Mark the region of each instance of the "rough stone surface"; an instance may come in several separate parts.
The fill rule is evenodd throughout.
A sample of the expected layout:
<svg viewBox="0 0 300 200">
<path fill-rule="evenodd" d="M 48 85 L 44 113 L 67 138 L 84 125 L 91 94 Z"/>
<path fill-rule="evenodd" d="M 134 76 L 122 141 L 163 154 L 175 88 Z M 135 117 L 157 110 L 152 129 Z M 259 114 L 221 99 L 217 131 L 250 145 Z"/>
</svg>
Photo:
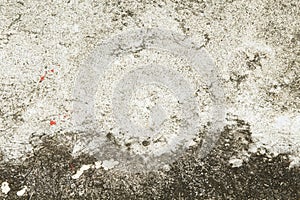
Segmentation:
<svg viewBox="0 0 300 200">
<path fill-rule="evenodd" d="M 296 0 L 277 1 L 261 0 L 250 1 L 238 0 L 204 1 L 200 0 L 132 1 L 93 1 L 75 0 L 43 1 L 20 0 L 16 1 L 0 0 L 0 134 L 0 184 L 7 182 L 11 190 L 6 194 L 0 191 L 0 199 L 300 199 L 300 58 L 300 3 Z M 137 28 L 156 28 L 167 29 L 183 34 L 196 40 L 209 52 L 220 73 L 220 78 L 225 94 L 224 109 L 226 113 L 226 119 L 222 133 L 214 149 L 204 159 L 199 159 L 196 148 L 201 148 L 201 144 L 195 145 L 165 169 L 144 173 L 125 173 L 112 169 L 106 170 L 96 164 L 97 160 L 94 156 L 84 152 L 76 157 L 72 155 L 78 135 L 72 127 L 73 88 L 82 64 L 98 44 L 111 36 Z M 90 169 L 84 171 L 78 179 L 71 178 L 84 165 L 91 165 Z M 26 192 L 20 197 L 16 194 L 26 186 Z"/>
</svg>

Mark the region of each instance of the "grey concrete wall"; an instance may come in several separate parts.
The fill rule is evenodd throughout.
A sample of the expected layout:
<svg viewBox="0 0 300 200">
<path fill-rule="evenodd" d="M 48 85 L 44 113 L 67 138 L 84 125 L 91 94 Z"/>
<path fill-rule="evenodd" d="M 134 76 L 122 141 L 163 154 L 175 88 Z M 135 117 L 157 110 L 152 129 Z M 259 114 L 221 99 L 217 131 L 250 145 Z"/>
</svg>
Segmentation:
<svg viewBox="0 0 300 200">
<path fill-rule="evenodd" d="M 297 0 L 275 1 L 262 0 L 246 1 L 91 1 L 37 1 L 25 0 L 16 1 L 0 0 L 0 177 L 0 198 L 5 199 L 211 199 L 300 199 L 300 192 L 300 108 L 300 67 L 299 63 L 300 37 L 300 5 Z"/>
</svg>

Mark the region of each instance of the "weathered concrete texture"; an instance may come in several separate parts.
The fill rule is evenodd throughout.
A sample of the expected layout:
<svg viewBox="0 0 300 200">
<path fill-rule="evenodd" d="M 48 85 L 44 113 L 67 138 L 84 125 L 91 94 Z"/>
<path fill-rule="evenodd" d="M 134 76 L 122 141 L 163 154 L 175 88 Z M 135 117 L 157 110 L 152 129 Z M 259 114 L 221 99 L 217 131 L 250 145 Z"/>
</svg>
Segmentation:
<svg viewBox="0 0 300 200">
<path fill-rule="evenodd" d="M 4 184 L 0 192 L 0 199 L 300 199 L 300 89 L 300 4 L 297 0 L 275 1 L 264 0 L 246 1 L 242 0 L 202 1 L 185 0 L 181 1 L 100 1 L 68 0 L 62 1 L 0 0 L 0 124 L 0 184 Z M 186 35 L 203 44 L 210 54 L 220 72 L 220 79 L 226 96 L 224 108 L 227 118 L 219 142 L 206 158 L 200 160 L 196 152 L 197 146 L 190 149 L 167 170 L 136 174 L 93 168 L 87 170 L 77 179 L 71 178 L 82 165 L 96 163 L 95 156 L 83 154 L 76 158 L 72 156 L 73 147 L 78 139 L 71 122 L 73 98 L 72 92 L 76 78 L 82 64 L 93 50 L 95 46 L 109 37 L 132 29 L 153 27 L 172 30 Z M 25 194 L 16 193 L 26 187 Z"/>
<path fill-rule="evenodd" d="M 34 157 L 28 159 L 19 165 L 7 164 L 1 166 L 1 180 L 5 180 L 10 183 L 11 190 L 8 194 L 8 199 L 19 199 L 15 193 L 20 190 L 27 184 L 29 190 L 22 198 L 27 199 L 139 199 L 210 199 L 214 198 L 221 199 L 299 199 L 300 193 L 300 170 L 295 168 L 289 170 L 289 161 L 287 155 L 281 155 L 274 157 L 267 156 L 266 154 L 254 154 L 250 157 L 248 162 L 239 168 L 234 168 L 228 163 L 228 159 L 242 150 L 249 147 L 242 142 L 242 139 L 250 140 L 250 131 L 246 129 L 242 129 L 239 141 L 231 131 L 238 129 L 245 125 L 241 120 L 235 128 L 227 127 L 225 132 L 222 135 L 216 148 L 211 152 L 209 156 L 202 160 L 197 159 L 193 149 L 189 150 L 187 154 L 172 165 L 170 171 L 160 171 L 143 174 L 127 174 L 110 171 L 90 169 L 86 171 L 79 179 L 75 180 L 71 178 L 77 169 L 84 164 L 90 164 L 96 161 L 93 157 L 83 155 L 77 159 L 73 159 L 70 153 L 71 149 L 60 145 L 60 139 L 56 138 L 46 139 L 43 144 L 43 148 L 37 151 Z"/>
</svg>

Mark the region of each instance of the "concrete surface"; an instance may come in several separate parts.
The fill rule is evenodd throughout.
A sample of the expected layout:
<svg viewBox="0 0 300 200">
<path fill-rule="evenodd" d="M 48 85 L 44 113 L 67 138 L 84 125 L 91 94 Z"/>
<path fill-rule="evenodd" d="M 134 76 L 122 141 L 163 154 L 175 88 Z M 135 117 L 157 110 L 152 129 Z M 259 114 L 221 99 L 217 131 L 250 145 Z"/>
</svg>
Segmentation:
<svg viewBox="0 0 300 200">
<path fill-rule="evenodd" d="M 0 82 L 1 86 L 0 119 L 0 198 L 5 199 L 300 199 L 300 193 L 300 64 L 299 54 L 300 46 L 300 3 L 296 0 L 277 1 L 273 0 L 237 1 L 96 1 L 16 1 L 0 0 Z M 97 85 L 94 111 L 104 137 L 89 131 L 90 126 L 80 122 L 78 130 L 77 96 L 73 94 L 78 88 L 78 82 L 88 80 L 78 78 L 89 62 L 101 62 L 93 57 L 104 42 L 136 30 L 148 30 L 153 29 L 168 30 L 197 42 L 197 49 L 205 49 L 214 63 L 217 73 L 214 81 L 222 86 L 222 111 L 225 115 L 222 130 L 214 132 L 217 136 L 204 156 L 198 155 L 202 151 L 207 129 L 214 127 L 215 118 L 204 114 L 211 114 L 209 108 L 215 108 L 208 93 L 210 84 L 195 73 L 196 65 L 189 64 L 170 53 L 160 52 L 160 48 L 150 50 L 139 44 L 127 55 L 115 56 L 109 72 L 93 79 Z M 169 67 L 179 73 L 183 79 L 191 84 L 202 115 L 198 115 L 199 125 L 197 132 L 192 132 L 192 137 L 179 142 L 178 146 L 185 146 L 177 157 L 177 144 L 169 142 L 181 140 L 179 128 L 184 118 L 175 94 L 170 88 L 162 87 L 144 82 L 142 89 L 136 91 L 130 101 L 131 119 L 142 127 L 147 125 L 154 130 L 163 128 L 166 144 L 175 144 L 175 149 L 165 148 L 166 157 L 162 157 L 163 142 L 155 146 L 152 140 L 143 139 L 127 142 L 131 137 L 125 134 L 120 136 L 113 130 L 116 125 L 127 127 L 127 123 L 112 124 L 112 113 L 118 104 L 110 104 L 110 98 L 117 100 L 122 91 L 122 81 L 129 77 L 127 67 L 145 66 L 156 62 L 157 66 Z M 136 155 L 142 155 L 143 160 L 154 159 L 155 166 L 164 163 L 161 167 L 136 172 L 134 166 Z M 128 163 L 115 158 L 125 158 L 117 154 L 128 150 Z M 163 124 L 164 120 L 174 114 L 179 119 Z M 106 156 L 99 153 L 103 148 L 109 150 Z M 127 49 L 120 48 L 114 53 L 121 54 Z M 147 98 L 154 91 L 155 100 Z M 128 143 L 133 144 L 133 148 L 126 149 Z M 103 140 L 112 142 L 104 146 Z M 180 37 L 178 42 L 186 41 Z"/>
</svg>

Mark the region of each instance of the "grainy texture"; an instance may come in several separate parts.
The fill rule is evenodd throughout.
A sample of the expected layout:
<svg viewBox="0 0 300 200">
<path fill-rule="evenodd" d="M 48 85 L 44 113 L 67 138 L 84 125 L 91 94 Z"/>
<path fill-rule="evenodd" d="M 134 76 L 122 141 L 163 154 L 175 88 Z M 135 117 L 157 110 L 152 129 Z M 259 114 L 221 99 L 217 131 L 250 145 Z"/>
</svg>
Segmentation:
<svg viewBox="0 0 300 200">
<path fill-rule="evenodd" d="M 247 1 L 239 0 L 203 1 L 199 0 L 167 1 L 41 1 L 22 0 L 16 1 L 0 0 L 0 94 L 0 183 L 7 182 L 11 190 L 6 194 L 0 191 L 0 199 L 300 199 L 300 89 L 300 4 L 297 0 L 275 1 L 263 0 Z M 87 170 L 77 179 L 71 178 L 82 165 L 95 164 L 96 160 L 92 155 L 83 154 L 77 157 L 72 156 L 73 147 L 77 140 L 77 134 L 73 129 L 71 122 L 74 84 L 78 73 L 82 64 L 98 44 L 113 35 L 137 28 L 154 28 L 173 30 L 199 41 L 210 54 L 220 72 L 220 79 L 225 93 L 226 101 L 224 105 L 226 120 L 223 131 L 217 144 L 207 157 L 199 159 L 195 152 L 199 147 L 195 146 L 171 165 L 170 169 L 138 174 L 91 168 Z M 21 198 L 16 195 L 24 186 L 28 188 Z"/>
</svg>

